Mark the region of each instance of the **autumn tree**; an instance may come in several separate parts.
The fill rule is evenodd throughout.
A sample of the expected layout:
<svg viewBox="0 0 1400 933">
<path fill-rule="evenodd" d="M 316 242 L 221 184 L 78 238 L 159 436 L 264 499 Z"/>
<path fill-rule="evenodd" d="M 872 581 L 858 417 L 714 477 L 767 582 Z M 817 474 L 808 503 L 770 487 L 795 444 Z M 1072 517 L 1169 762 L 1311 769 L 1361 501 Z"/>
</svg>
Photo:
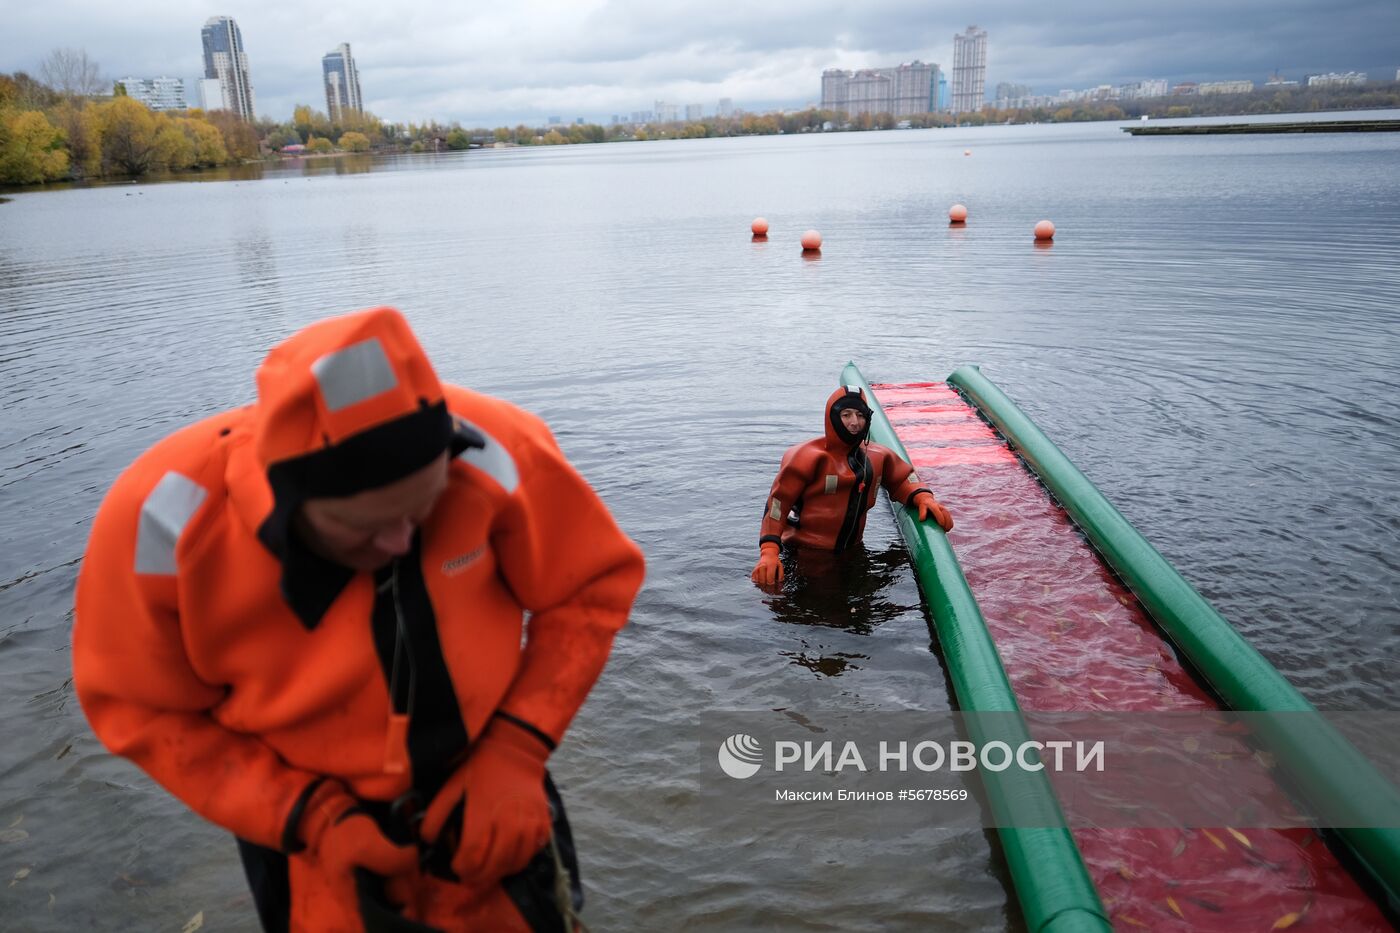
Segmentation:
<svg viewBox="0 0 1400 933">
<path fill-rule="evenodd" d="M 68 173 L 69 157 L 63 146 L 63 135 L 40 112 L 0 110 L 0 182 L 23 184 L 30 184 L 62 178 Z"/>
<path fill-rule="evenodd" d="M 85 50 L 70 48 L 53 49 L 40 65 L 39 74 L 44 83 L 64 98 L 89 97 L 102 93 L 106 88 L 97 63 L 89 57 Z"/>
<path fill-rule="evenodd" d="M 20 110 L 47 110 L 59 102 L 59 95 L 44 83 L 21 71 L 16 71 L 11 75 L 3 76 L 3 85 L 0 90 L 12 106 Z"/>
<path fill-rule="evenodd" d="M 197 118 L 188 118 L 179 121 L 181 129 L 190 140 L 193 151 L 193 162 L 197 165 L 212 166 L 224 164 L 230 160 L 222 135 L 217 127 L 203 119 Z"/>
<path fill-rule="evenodd" d="M 240 161 L 257 159 L 260 153 L 258 136 L 252 126 L 237 114 L 226 110 L 215 110 L 205 114 L 204 119 L 218 129 L 223 138 L 229 161 Z"/>
<path fill-rule="evenodd" d="M 104 166 L 126 174 L 139 175 L 148 172 L 157 161 L 157 138 L 159 130 L 154 114 L 144 105 L 129 97 L 117 97 L 99 109 L 102 159 Z"/>
<path fill-rule="evenodd" d="M 299 104 L 294 107 L 293 124 L 296 130 L 301 137 L 309 140 L 311 136 L 330 137 L 336 135 L 330 120 L 325 114 L 314 110 L 309 105 Z"/>
<path fill-rule="evenodd" d="M 337 144 L 339 148 L 351 152 L 367 152 L 370 148 L 370 141 L 367 136 L 362 133 L 354 131 L 350 131 L 343 134 L 339 139 Z"/>
<path fill-rule="evenodd" d="M 195 149 L 193 141 L 174 120 L 162 114 L 158 114 L 154 162 L 161 167 L 173 171 L 188 169 L 196 164 Z"/>
</svg>

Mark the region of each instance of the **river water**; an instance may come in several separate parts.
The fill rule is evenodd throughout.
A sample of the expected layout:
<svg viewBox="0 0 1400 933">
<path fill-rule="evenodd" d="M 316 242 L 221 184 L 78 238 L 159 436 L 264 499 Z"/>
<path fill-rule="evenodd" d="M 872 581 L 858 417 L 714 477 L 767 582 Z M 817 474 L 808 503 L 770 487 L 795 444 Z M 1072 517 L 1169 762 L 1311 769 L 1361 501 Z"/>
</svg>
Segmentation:
<svg viewBox="0 0 1400 933">
<path fill-rule="evenodd" d="M 443 378 L 502 396 L 541 414 L 649 557 L 648 581 L 607 671 L 554 762 L 583 851 L 593 929 L 1002 929 L 1020 924 L 991 836 L 873 825 L 856 810 L 810 815 L 788 809 L 740 834 L 694 818 L 697 791 L 673 739 L 716 711 L 948 709 L 950 696 L 909 566 L 887 512 L 872 512 L 863 572 L 774 601 L 749 584 L 763 499 L 783 448 L 821 430 L 821 404 L 849 358 L 873 381 L 941 379 L 961 363 L 980 363 L 1198 589 L 1319 707 L 1398 710 L 1400 651 L 1400 134 L 1131 138 L 1109 123 L 600 145 L 293 163 L 240 179 L 23 193 L 0 210 L 0 912 L 7 930 L 178 928 L 200 914 L 206 930 L 255 928 L 233 845 L 92 739 L 68 681 L 72 589 L 92 514 L 113 477 L 144 448 L 177 426 L 253 397 L 252 371 L 270 346 L 302 324 L 331 313 L 390 303 L 408 314 Z M 809 227 L 826 237 L 820 259 L 803 259 L 797 237 Z M 1035 249 L 1030 230 L 1043 217 L 1058 225 L 1053 247 Z M 750 242 L 747 223 L 760 214 L 773 224 L 767 243 Z M 950 230 L 946 209 L 966 203 L 971 222 Z"/>
</svg>

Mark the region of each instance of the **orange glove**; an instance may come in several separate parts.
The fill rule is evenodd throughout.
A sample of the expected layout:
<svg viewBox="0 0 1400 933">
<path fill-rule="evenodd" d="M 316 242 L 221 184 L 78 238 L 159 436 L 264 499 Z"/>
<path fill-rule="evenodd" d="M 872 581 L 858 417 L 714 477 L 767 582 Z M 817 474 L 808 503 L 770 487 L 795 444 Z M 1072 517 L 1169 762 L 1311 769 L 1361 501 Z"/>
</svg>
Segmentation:
<svg viewBox="0 0 1400 933">
<path fill-rule="evenodd" d="M 954 525 L 949 511 L 937 501 L 933 494 L 925 490 L 915 494 L 909 505 L 917 507 L 919 522 L 927 521 L 931 516 L 945 532 L 951 531 Z"/>
<path fill-rule="evenodd" d="M 450 777 L 426 811 L 421 830 L 424 840 L 435 844 L 457 808 L 463 807 L 461 834 L 451 860 L 453 870 L 463 881 L 489 883 L 521 870 L 549 841 L 552 819 L 544 788 L 545 763 L 551 749 L 539 738 L 519 726 L 496 718 L 474 745 L 465 763 Z"/>
<path fill-rule="evenodd" d="M 406 874 L 418 866 L 418 853 L 415 846 L 398 846 L 385 837 L 374 820 L 367 814 L 356 809 L 357 801 L 339 783 L 328 781 L 314 791 L 299 825 L 299 836 L 309 854 L 318 859 L 334 874 L 349 875 L 354 867 L 361 867 L 384 876 Z"/>
<path fill-rule="evenodd" d="M 774 588 L 781 584 L 784 578 L 784 570 L 779 557 L 780 549 L 778 544 L 768 540 L 760 545 L 761 554 L 760 558 L 751 574 L 751 580 L 760 587 Z"/>
</svg>

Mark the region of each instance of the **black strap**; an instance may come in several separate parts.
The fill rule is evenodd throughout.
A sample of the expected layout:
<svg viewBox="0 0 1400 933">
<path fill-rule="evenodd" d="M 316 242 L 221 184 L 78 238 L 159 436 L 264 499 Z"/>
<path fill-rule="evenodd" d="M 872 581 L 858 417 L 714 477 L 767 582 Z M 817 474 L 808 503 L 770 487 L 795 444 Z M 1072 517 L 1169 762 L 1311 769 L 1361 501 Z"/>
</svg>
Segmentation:
<svg viewBox="0 0 1400 933">
<path fill-rule="evenodd" d="M 397 560 L 398 597 L 407 636 L 402 646 L 406 662 L 395 684 L 393 672 L 398 623 L 394 601 L 393 568 L 382 568 L 374 574 L 376 590 L 372 614 L 373 637 L 386 686 L 392 685 L 401 694 L 390 698 L 395 710 L 403 712 L 413 709 L 406 740 L 414 787 L 425 801 L 431 801 L 467 753 L 469 738 L 438 636 L 436 618 L 422 570 L 422 531 L 413 535 L 410 553 Z"/>
<path fill-rule="evenodd" d="M 516 726 L 529 733 L 536 738 L 552 753 L 557 746 L 553 739 L 542 730 L 526 720 L 501 710 L 497 710 L 493 718 L 500 718 Z"/>
<path fill-rule="evenodd" d="M 299 838 L 299 826 L 305 810 L 313 794 L 328 778 L 320 777 L 310 781 L 298 797 L 293 806 L 284 825 L 281 841 L 282 851 L 286 853 L 296 853 L 301 851 L 306 847 Z"/>
</svg>

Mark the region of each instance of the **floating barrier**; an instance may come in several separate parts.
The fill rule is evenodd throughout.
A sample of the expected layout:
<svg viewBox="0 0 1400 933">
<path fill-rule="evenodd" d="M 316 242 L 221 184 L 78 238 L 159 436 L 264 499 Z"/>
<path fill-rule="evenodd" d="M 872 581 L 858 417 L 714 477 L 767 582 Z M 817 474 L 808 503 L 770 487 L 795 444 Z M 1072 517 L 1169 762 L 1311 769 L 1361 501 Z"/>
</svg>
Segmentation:
<svg viewBox="0 0 1400 933">
<path fill-rule="evenodd" d="M 1400 813 L 1400 793 L 1358 750 L 1319 715 L 1314 707 L 1186 581 L 1016 405 L 972 365 L 954 371 L 947 383 L 961 392 L 1007 441 L 1071 517 L 1101 557 L 1125 583 L 1155 621 L 1228 708 L 1239 711 L 1311 713 L 1310 717 L 1290 717 L 1289 724 L 1306 723 L 1306 729 L 1286 728 L 1261 716 L 1258 736 L 1306 799 L 1351 803 L 1356 809 L 1353 826 L 1336 828 L 1335 833 L 1368 874 L 1381 886 L 1393 909 L 1400 907 L 1400 828 L 1365 828 L 1366 817 Z"/>
<path fill-rule="evenodd" d="M 877 387 L 870 435 L 913 463 L 952 511 L 968 576 L 942 532 L 893 506 L 935 627 L 958 704 L 963 711 L 1157 710 L 1209 712 L 1220 707 L 1161 640 L 1164 630 L 1205 681 L 1231 709 L 1313 713 L 1305 735 L 1272 735 L 1267 727 L 1255 733 L 1303 795 L 1354 801 L 1359 827 L 1370 812 L 1396 813 L 1397 791 L 1190 587 L 1015 406 L 974 368 L 963 368 L 947 382 Z M 1080 829 L 1055 832 L 998 829 L 1018 897 L 1032 931 L 1060 916 L 1081 928 L 1101 929 L 1106 917 L 1118 928 L 1186 923 L 1197 929 L 1287 928 L 1304 920 L 1331 928 L 1389 929 L 1374 900 L 1308 830 L 1171 829 Z M 1396 830 L 1343 828 L 1336 838 L 1394 906 Z M 1007 795 L 1063 817 L 1051 786 L 1004 773 L 982 775 L 997 826 L 1006 826 Z M 842 382 L 865 384 L 853 363 L 843 372 Z M 973 740 L 1015 741 L 1017 735 L 972 736 Z"/>
</svg>

